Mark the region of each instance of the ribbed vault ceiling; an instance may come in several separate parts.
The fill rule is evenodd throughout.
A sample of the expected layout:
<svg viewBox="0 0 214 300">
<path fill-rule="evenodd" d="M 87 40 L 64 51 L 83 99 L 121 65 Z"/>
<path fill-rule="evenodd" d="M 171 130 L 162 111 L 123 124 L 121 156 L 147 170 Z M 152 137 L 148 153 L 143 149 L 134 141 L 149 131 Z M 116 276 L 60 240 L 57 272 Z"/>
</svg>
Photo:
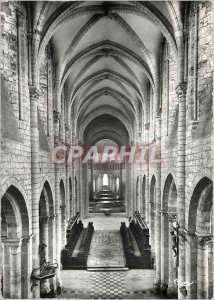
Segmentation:
<svg viewBox="0 0 214 300">
<path fill-rule="evenodd" d="M 34 6 L 34 13 L 38 18 L 35 25 L 41 32 L 41 40 L 38 53 L 40 59 L 47 43 L 51 42 L 56 64 L 56 98 L 55 105 L 56 109 L 60 109 L 61 94 L 64 89 L 67 109 L 67 117 L 74 131 L 78 132 L 78 138 L 87 140 L 87 143 L 95 143 L 98 139 L 106 138 L 121 142 L 127 142 L 127 138 L 134 139 L 134 133 L 138 131 L 142 125 L 144 107 L 147 100 L 148 86 L 154 88 L 158 82 L 158 68 L 162 43 L 165 38 L 168 42 L 171 56 L 176 61 L 177 49 L 174 34 L 179 28 L 181 23 L 180 16 L 182 9 L 181 4 L 168 2 L 153 2 L 103 1 L 85 2 L 80 1 L 76 2 L 45 2 L 45 5 L 38 1 Z"/>
</svg>

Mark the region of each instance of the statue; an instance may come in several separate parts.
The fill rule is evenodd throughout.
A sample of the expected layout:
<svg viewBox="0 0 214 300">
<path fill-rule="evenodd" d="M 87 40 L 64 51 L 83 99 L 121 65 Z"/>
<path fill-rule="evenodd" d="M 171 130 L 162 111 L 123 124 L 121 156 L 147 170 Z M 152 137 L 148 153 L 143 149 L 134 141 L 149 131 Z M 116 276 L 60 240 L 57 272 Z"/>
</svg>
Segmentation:
<svg viewBox="0 0 214 300">
<path fill-rule="evenodd" d="M 173 229 L 174 230 L 170 231 L 170 233 L 172 237 L 172 249 L 175 255 L 174 256 L 174 257 L 178 256 L 178 237 L 179 239 L 178 230 L 178 225 L 177 222 L 174 226 L 173 224 Z"/>
<path fill-rule="evenodd" d="M 172 249 L 175 254 L 174 257 L 178 256 L 177 255 L 177 240 L 178 236 L 179 235 L 175 234 L 174 230 L 172 231 L 170 231 L 170 233 L 172 236 Z"/>
</svg>

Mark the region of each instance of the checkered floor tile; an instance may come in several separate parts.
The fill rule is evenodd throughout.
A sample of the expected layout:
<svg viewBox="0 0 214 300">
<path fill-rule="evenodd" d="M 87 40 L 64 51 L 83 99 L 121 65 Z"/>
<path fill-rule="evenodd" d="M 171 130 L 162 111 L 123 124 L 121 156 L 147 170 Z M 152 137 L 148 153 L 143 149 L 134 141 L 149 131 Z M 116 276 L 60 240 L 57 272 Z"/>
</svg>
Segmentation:
<svg viewBox="0 0 214 300">
<path fill-rule="evenodd" d="M 93 289 L 91 292 L 91 297 L 94 299 L 122 299 L 125 294 L 126 294 L 124 273 L 122 272 L 97 272 L 92 275 L 92 279 Z"/>
</svg>

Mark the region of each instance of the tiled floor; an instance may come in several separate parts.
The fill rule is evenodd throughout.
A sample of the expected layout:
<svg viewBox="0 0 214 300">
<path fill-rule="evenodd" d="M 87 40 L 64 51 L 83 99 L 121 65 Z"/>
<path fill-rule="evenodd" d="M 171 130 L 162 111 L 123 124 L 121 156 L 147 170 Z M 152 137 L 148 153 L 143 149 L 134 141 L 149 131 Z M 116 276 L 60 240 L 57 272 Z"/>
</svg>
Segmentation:
<svg viewBox="0 0 214 300">
<path fill-rule="evenodd" d="M 96 272 L 92 274 L 93 289 L 90 294 L 91 298 L 96 299 L 123 299 L 126 293 L 125 284 L 125 277 L 124 272 Z"/>
<path fill-rule="evenodd" d="M 155 275 L 153 270 L 132 270 L 117 272 L 91 272 L 83 270 L 63 270 L 61 275 L 64 289 L 64 294 L 57 297 L 60 298 L 87 299 L 154 299 L 156 298 L 152 292 L 153 288 L 154 277 Z"/>
</svg>

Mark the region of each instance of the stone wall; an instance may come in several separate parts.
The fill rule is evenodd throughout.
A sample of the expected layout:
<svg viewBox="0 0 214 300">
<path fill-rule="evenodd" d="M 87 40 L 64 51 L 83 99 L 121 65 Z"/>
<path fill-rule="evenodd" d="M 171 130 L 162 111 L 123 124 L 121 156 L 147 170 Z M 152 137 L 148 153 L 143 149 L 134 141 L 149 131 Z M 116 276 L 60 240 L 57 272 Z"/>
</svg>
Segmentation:
<svg viewBox="0 0 214 300">
<path fill-rule="evenodd" d="M 11 128 L 7 135 L 3 134 L 2 145 L 2 160 L 1 173 L 3 182 L 7 180 L 10 177 L 16 178 L 23 186 L 28 198 L 26 200 L 30 208 L 31 175 L 31 159 L 30 136 L 30 104 L 28 84 L 28 60 L 26 20 L 26 12 L 23 6 L 17 6 L 17 3 L 11 2 L 4 2 L 1 6 L 1 15 L 2 37 L 1 41 L 2 45 L 1 74 L 3 83 L 2 86 L 2 102 L 5 103 L 7 112 L 3 110 L 4 116 L 8 117 L 6 125 L 10 122 L 16 129 L 16 138 L 12 133 Z M 21 56 L 20 61 L 18 58 L 18 46 L 17 13 L 18 9 L 23 18 L 23 22 L 21 22 L 20 32 L 21 38 L 21 49 L 19 49 Z M 19 110 L 20 108 L 19 101 L 21 101 L 22 109 L 23 113 L 20 119 Z M 9 117 L 10 107 L 12 104 L 13 112 Z M 22 87 L 20 91 L 18 81 L 21 80 Z M 2 133 L 5 131 L 4 124 L 2 124 Z M 21 78 L 19 78 L 19 68 L 21 68 Z M 15 122 L 11 122 L 12 118 Z"/>
<path fill-rule="evenodd" d="M 211 171 L 212 173 L 212 101 L 213 79 L 212 36 L 213 29 L 212 16 L 212 6 L 211 2 L 202 2 L 198 8 L 198 73 L 197 91 L 198 107 L 198 118 L 195 123 L 193 119 L 193 105 L 194 79 L 193 75 L 194 65 L 194 61 L 193 57 L 194 51 L 194 40 L 195 34 L 194 30 L 195 26 L 194 19 L 195 15 L 193 9 L 194 3 L 191 4 L 189 16 L 189 23 L 188 42 L 189 46 L 188 57 L 188 75 L 187 98 L 187 126 L 186 167 L 186 211 L 188 214 L 188 208 L 193 190 L 200 179 L 200 177 L 206 176 L 212 178 Z"/>
</svg>

